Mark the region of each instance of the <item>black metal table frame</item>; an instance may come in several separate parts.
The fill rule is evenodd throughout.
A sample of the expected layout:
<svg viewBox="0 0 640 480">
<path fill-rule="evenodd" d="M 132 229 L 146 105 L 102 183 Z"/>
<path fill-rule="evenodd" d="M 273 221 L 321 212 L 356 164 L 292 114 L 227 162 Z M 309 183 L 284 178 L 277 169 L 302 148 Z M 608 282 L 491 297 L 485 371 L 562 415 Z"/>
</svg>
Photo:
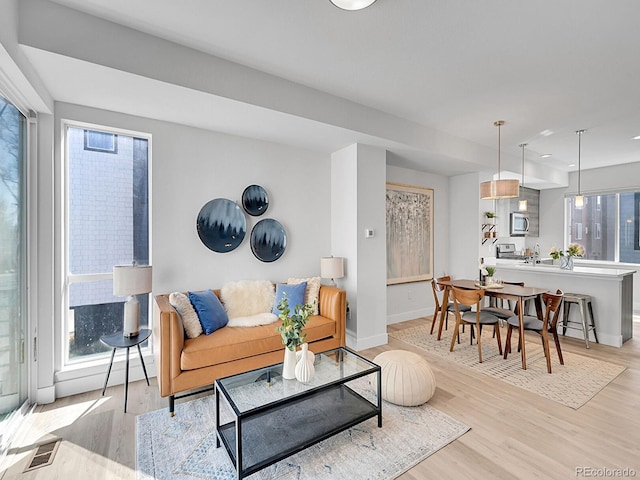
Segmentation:
<svg viewBox="0 0 640 480">
<path fill-rule="evenodd" d="M 381 367 L 347 348 L 341 347 L 320 354 L 336 351 L 342 371 L 342 356 L 345 352 L 358 358 L 371 365 L 370 369 L 338 379 L 300 393 L 255 408 L 241 413 L 230 399 L 225 388 L 219 381 L 223 379 L 217 379 L 214 385 L 216 425 L 216 449 L 224 445 L 232 461 L 235 456 L 235 464 L 237 479 L 239 480 L 322 441 L 370 418 L 378 416 L 378 427 L 382 428 Z M 242 431 L 241 420 L 291 403 L 295 401 L 336 387 L 341 386 L 349 390 L 367 403 L 375 407 L 375 413 L 344 424 L 340 427 L 324 433 L 310 441 L 300 445 L 294 449 L 274 456 L 259 464 L 242 469 Z M 374 373 L 377 375 L 377 406 L 349 388 L 346 383 Z M 233 421 L 224 425 L 220 425 L 220 395 L 224 396 L 226 402 L 231 408 L 235 417 Z M 235 422 L 235 445 L 228 445 L 221 433 L 221 428 L 227 426 Z M 267 384 L 271 381 L 272 370 L 267 370 Z M 264 368 L 260 368 L 240 374 L 241 375 L 255 371 L 265 370 Z M 275 364 L 267 369 L 276 369 L 282 364 Z M 235 455 L 233 455 L 232 447 L 235 451 Z"/>
<path fill-rule="evenodd" d="M 102 392 L 102 396 L 104 396 L 107 388 L 109 377 L 111 372 L 116 351 L 119 348 L 126 348 L 125 386 L 124 397 L 124 413 L 126 413 L 127 409 L 129 374 L 129 351 L 131 347 L 136 346 L 138 350 L 147 385 L 150 385 L 145 365 L 141 351 L 140 344 L 147 340 L 151 334 L 151 329 L 140 329 L 139 335 L 132 337 L 124 337 L 121 331 L 113 334 L 103 335 L 99 340 L 105 345 L 112 348 L 111 358 Z"/>
</svg>

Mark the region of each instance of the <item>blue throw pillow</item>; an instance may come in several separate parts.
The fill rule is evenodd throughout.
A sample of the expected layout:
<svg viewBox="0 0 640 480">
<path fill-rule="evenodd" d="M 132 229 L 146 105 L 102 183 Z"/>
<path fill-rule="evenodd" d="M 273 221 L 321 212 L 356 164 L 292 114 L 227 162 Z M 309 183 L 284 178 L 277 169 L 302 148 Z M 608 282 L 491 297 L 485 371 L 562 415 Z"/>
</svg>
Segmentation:
<svg viewBox="0 0 640 480">
<path fill-rule="evenodd" d="M 226 311 L 213 291 L 208 290 L 203 292 L 188 292 L 189 299 L 195 309 L 205 334 L 208 335 L 225 326 L 228 322 L 228 316 Z"/>
<path fill-rule="evenodd" d="M 304 305 L 305 294 L 307 285 L 307 281 L 302 283 L 290 285 L 282 284 L 278 284 L 276 288 L 276 293 L 274 305 L 272 311 L 273 314 L 280 315 L 281 311 L 277 308 L 279 303 L 284 297 L 285 293 L 288 300 L 289 309 L 291 310 L 298 305 Z"/>
</svg>

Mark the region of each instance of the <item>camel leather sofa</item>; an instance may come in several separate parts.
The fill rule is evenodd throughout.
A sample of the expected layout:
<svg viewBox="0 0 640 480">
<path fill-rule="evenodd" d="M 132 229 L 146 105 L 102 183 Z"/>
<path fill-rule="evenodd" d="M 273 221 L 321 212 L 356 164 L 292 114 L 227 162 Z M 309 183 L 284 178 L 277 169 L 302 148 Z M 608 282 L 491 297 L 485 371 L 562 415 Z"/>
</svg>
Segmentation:
<svg viewBox="0 0 640 480">
<path fill-rule="evenodd" d="M 169 397 L 169 412 L 173 416 L 175 399 L 190 395 L 199 391 L 179 395 L 177 394 L 204 387 L 211 387 L 215 379 L 283 362 L 284 350 L 280 334 L 276 329 L 281 321 L 266 325 L 247 327 L 224 327 L 208 335 L 203 334 L 191 339 L 186 336 L 180 315 L 170 303 L 168 294 L 155 296 L 153 334 L 158 383 L 161 397 Z M 335 287 L 322 285 L 319 292 L 319 315 L 311 315 L 304 330 L 310 351 L 319 352 L 345 346 L 346 310 L 346 291 Z M 220 290 L 213 291 L 220 299 Z"/>
</svg>

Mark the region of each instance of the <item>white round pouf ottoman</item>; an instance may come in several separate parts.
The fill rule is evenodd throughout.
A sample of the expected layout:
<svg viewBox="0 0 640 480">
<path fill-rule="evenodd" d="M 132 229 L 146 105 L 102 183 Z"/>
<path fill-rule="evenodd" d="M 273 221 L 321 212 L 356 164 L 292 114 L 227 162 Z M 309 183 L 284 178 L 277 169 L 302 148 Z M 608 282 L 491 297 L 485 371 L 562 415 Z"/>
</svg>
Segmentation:
<svg viewBox="0 0 640 480">
<path fill-rule="evenodd" d="M 435 392 L 436 384 L 435 377 L 431 368 L 424 358 L 412 352 L 400 350 L 392 350 L 381 353 L 373 361 L 381 367 L 381 395 L 384 400 L 402 406 L 417 406 L 429 401 Z"/>
</svg>

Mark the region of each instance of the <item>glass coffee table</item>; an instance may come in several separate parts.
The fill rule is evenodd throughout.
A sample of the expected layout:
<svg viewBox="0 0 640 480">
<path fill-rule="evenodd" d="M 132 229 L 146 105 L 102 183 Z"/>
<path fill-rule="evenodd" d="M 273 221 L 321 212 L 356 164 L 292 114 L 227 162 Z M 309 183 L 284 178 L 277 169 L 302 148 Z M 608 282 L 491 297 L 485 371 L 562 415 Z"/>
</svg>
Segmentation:
<svg viewBox="0 0 640 480">
<path fill-rule="evenodd" d="M 282 378 L 282 363 L 215 380 L 217 448 L 222 443 L 236 469 L 237 479 L 241 479 L 370 418 L 378 417 L 378 427 L 382 427 L 381 371 L 380 367 L 346 348 L 339 348 L 315 355 L 315 374 L 308 384 Z M 229 421 L 221 420 L 221 400 L 228 406 Z M 375 385 L 371 386 L 364 380 L 356 380 L 370 375 L 376 375 Z"/>
</svg>

